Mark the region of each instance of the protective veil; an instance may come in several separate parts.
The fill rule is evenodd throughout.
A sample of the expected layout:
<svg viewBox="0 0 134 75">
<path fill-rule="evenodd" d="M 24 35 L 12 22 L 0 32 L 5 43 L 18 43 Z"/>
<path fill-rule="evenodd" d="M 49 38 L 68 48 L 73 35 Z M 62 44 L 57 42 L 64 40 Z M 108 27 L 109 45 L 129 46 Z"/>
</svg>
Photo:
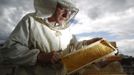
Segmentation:
<svg viewBox="0 0 134 75">
<path fill-rule="evenodd" d="M 34 5 L 36 12 L 35 14 L 40 17 L 42 18 L 46 17 L 44 18 L 52 16 L 52 14 L 54 14 L 56 7 L 57 3 L 58 3 L 64 7 L 68 8 L 72 13 L 70 17 L 66 22 L 67 23 L 77 14 L 79 10 L 75 7 L 75 4 L 71 1 L 73 0 L 35 0 L 34 3 Z M 65 28 L 69 26 L 67 26 L 62 27 Z"/>
</svg>

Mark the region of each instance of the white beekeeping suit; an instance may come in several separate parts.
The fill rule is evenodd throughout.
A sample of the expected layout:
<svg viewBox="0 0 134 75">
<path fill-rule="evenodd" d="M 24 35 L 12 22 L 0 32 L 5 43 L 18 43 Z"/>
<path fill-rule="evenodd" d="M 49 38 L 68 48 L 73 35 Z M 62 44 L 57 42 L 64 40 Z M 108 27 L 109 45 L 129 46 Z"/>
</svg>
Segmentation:
<svg viewBox="0 0 134 75">
<path fill-rule="evenodd" d="M 70 43 L 72 44 L 76 42 L 75 40 L 72 40 L 73 38 L 72 34 L 69 31 L 69 29 L 67 23 L 61 26 L 57 26 L 55 27 L 49 24 L 48 20 L 46 18 L 52 15 L 55 11 L 55 10 L 57 3 L 59 3 L 67 7 L 77 13 L 77 11 L 73 4 L 72 4 L 71 0 L 35 0 L 34 3 L 35 9 L 36 11 L 37 12 L 28 14 L 25 16 L 23 18 L 18 24 L 14 30 L 11 34 L 9 38 L 1 49 L 2 59 L 2 63 L 10 65 L 14 65 L 17 66 L 17 71 L 12 71 L 15 73 L 13 74 L 22 75 L 64 75 L 65 73 L 64 67 L 57 68 L 55 65 L 39 65 L 35 62 L 37 62 L 37 57 L 40 51 L 46 52 L 47 53 L 52 51 L 53 50 L 60 50 L 69 49 L 69 45 Z M 8 68 L 12 70 L 12 67 L 10 67 Z M 2 74 L 5 75 L 5 73 Z"/>
<path fill-rule="evenodd" d="M 79 42 L 78 43 L 74 36 L 70 33 L 68 26 L 68 22 L 78 11 L 79 10 L 75 8 L 73 2 L 72 4 L 71 0 L 35 0 L 34 3 L 35 8 L 36 12 L 28 14 L 25 16 L 23 18 L 18 24 L 4 45 L 0 50 L 0 75 L 43 75 L 65 75 L 66 73 L 66 71 L 62 65 L 60 64 L 47 65 L 45 64 L 41 65 L 37 63 L 37 57 L 41 51 L 47 53 L 51 52 L 53 50 L 57 51 L 60 50 L 64 50 L 63 52 L 67 53 L 70 52 L 76 48 L 80 48 L 82 44 L 83 44 L 87 41 Z M 70 18 L 64 24 L 55 26 L 50 24 L 50 22 L 46 19 L 51 16 L 55 11 L 57 3 L 58 3 L 68 8 L 73 12 L 74 12 Z M 91 65 L 92 66 L 87 69 L 84 70 L 89 73 L 91 73 L 94 69 L 96 73 L 98 71 Z M 102 69 L 101 71 L 103 72 L 104 70 Z"/>
</svg>

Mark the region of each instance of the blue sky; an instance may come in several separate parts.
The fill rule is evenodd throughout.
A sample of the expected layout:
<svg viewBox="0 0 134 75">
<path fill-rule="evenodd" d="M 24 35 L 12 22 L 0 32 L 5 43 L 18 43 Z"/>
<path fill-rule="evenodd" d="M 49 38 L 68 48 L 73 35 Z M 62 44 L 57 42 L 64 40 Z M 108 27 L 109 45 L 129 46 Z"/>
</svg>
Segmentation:
<svg viewBox="0 0 134 75">
<path fill-rule="evenodd" d="M 77 14 L 70 27 L 71 32 L 76 35 L 79 40 L 89 39 L 91 38 L 98 37 L 102 37 L 111 41 L 116 41 L 118 46 L 121 53 L 134 56 L 134 45 L 133 47 L 134 41 L 134 0 L 74 0 L 74 1 L 79 9 L 80 10 L 78 14 Z M 0 42 L 1 42 L 7 39 L 7 38 L 12 31 L 16 25 L 24 15 L 30 12 L 34 12 L 33 1 L 34 0 L 0 0 L 0 17 L 1 15 L 0 22 Z"/>
<path fill-rule="evenodd" d="M 81 37 L 86 37 L 90 36 L 95 37 L 101 37 L 106 38 L 110 40 L 118 40 L 118 37 L 115 35 L 111 35 L 110 33 L 103 31 L 99 31 L 101 32 L 93 32 L 85 33 L 77 34 L 76 36 L 80 38 Z"/>
</svg>

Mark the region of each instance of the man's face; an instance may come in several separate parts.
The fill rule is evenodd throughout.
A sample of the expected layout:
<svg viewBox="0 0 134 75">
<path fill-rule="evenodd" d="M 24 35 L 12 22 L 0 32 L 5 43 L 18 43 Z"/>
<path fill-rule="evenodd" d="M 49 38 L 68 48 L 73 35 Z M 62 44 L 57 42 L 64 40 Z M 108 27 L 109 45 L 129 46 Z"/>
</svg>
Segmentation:
<svg viewBox="0 0 134 75">
<path fill-rule="evenodd" d="M 57 5 L 56 11 L 55 14 L 55 19 L 57 23 L 61 24 L 69 18 L 71 14 L 71 11 L 66 8 L 61 6 L 62 5 Z"/>
</svg>

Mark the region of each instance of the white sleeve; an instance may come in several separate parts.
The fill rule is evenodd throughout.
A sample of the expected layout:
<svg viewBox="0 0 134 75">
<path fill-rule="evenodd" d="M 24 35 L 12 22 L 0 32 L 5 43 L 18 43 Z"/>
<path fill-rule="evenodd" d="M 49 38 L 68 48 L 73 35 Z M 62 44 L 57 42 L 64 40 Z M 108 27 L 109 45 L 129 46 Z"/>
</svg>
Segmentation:
<svg viewBox="0 0 134 75">
<path fill-rule="evenodd" d="M 29 33 L 30 27 L 29 29 L 30 23 L 31 22 L 29 17 L 27 16 L 25 16 L 18 24 L 14 30 L 11 34 L 9 38 L 5 43 L 1 50 L 2 55 L 3 59 L 3 63 L 13 64 L 18 65 L 33 65 L 35 64 L 37 60 L 37 56 L 39 52 L 39 50 L 37 49 L 29 49 L 28 45 L 29 47 L 28 41 L 29 43 Z"/>
</svg>

